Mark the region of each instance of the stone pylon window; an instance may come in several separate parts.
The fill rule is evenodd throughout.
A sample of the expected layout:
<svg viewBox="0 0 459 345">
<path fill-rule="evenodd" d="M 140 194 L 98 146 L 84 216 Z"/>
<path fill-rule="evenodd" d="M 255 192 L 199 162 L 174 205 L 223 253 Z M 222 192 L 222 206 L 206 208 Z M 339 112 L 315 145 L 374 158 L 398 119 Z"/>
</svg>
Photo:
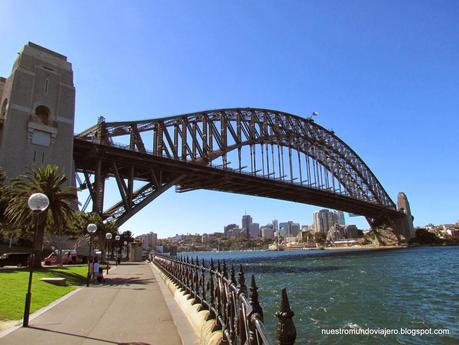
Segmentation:
<svg viewBox="0 0 459 345">
<path fill-rule="evenodd" d="M 48 107 L 41 105 L 35 109 L 35 114 L 43 124 L 48 124 L 48 122 L 50 119 L 50 111 Z"/>
<path fill-rule="evenodd" d="M 0 116 L 1 117 L 3 118 L 6 117 L 6 113 L 8 101 L 8 99 L 4 99 L 4 100 L 1 107 Z"/>
</svg>

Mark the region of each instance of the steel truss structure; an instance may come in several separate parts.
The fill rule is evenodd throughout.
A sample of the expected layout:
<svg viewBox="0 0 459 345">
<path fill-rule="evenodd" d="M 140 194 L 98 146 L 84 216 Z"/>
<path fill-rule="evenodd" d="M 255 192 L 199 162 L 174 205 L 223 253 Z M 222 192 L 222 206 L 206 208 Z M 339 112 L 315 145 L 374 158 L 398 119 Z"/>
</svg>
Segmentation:
<svg viewBox="0 0 459 345">
<path fill-rule="evenodd" d="M 74 142 L 75 169 L 85 177 L 81 187 L 89 189 L 94 211 L 120 225 L 169 188 L 175 185 L 178 193 L 198 189 L 205 189 L 268 197 L 310 204 L 337 209 L 366 216 L 372 226 L 383 223 L 391 223 L 402 216 L 376 177 L 361 158 L 332 131 L 320 126 L 311 119 L 273 110 L 249 108 L 233 108 L 207 111 L 148 120 L 123 122 L 101 122 L 76 136 Z M 109 177 L 115 177 L 120 194 L 120 201 L 108 209 L 103 210 L 105 181 Z M 142 181 L 144 185 L 134 191 L 134 181 Z"/>
</svg>

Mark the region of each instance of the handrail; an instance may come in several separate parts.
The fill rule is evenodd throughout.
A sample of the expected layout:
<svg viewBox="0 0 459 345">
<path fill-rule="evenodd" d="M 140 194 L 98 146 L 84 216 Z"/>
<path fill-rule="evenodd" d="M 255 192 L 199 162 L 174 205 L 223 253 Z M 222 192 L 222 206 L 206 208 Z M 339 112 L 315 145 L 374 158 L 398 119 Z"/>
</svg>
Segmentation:
<svg viewBox="0 0 459 345">
<path fill-rule="evenodd" d="M 218 261 L 216 268 L 211 258 L 210 266 L 206 266 L 204 260 L 182 257 L 178 259 L 161 255 L 155 254 L 153 261 L 169 278 L 179 285 L 182 290 L 193 298 L 193 304 L 200 304 L 199 310 L 209 310 L 209 319 L 215 319 L 216 323 L 212 331 L 221 330 L 223 334 L 223 343 L 231 345 L 274 345 L 263 324 L 263 311 L 258 299 L 258 288 L 256 284 L 254 275 L 251 276 L 251 283 L 248 290 L 245 284 L 245 275 L 241 264 L 239 269 L 237 281 L 235 269 L 232 265 L 229 271 L 225 262 Z M 294 313 L 290 310 L 286 290 L 282 289 L 280 309 L 276 314 L 278 321 L 277 339 L 280 345 L 293 345 L 296 338 L 296 330 L 292 320 Z"/>
</svg>

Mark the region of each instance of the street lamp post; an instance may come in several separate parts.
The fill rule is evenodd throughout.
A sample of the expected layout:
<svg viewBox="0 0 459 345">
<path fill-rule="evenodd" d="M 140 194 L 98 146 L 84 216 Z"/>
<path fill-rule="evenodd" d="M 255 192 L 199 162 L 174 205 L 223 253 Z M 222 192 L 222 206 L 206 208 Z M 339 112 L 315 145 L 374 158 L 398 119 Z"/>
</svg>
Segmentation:
<svg viewBox="0 0 459 345">
<path fill-rule="evenodd" d="M 97 230 L 97 225 L 92 223 L 87 225 L 87 231 L 89 235 L 89 245 L 88 264 L 88 269 L 86 286 L 89 287 L 89 283 L 91 274 L 90 270 L 90 266 L 92 258 L 92 236 Z"/>
<path fill-rule="evenodd" d="M 126 254 L 127 262 L 129 260 L 128 253 L 128 247 L 127 246 L 128 242 L 126 241 L 124 241 L 125 251 L 126 249 Z"/>
<path fill-rule="evenodd" d="M 110 249 L 110 242 L 112 238 L 112 234 L 108 232 L 109 233 L 106 233 L 105 237 L 107 241 L 106 249 L 107 267 L 107 273 L 108 275 L 109 267 Z"/>
<path fill-rule="evenodd" d="M 34 193 L 29 197 L 28 202 L 28 206 L 33 212 L 35 219 L 36 223 L 34 235 L 34 247 L 37 241 L 38 228 L 39 224 L 39 214 L 47 209 L 49 205 L 49 199 L 45 194 L 41 193 Z M 28 288 L 25 301 L 25 306 L 23 320 L 23 327 L 28 327 L 30 310 L 31 298 L 32 294 L 31 291 L 33 272 L 33 267 L 36 255 L 36 251 L 35 248 L 29 258 L 29 273 Z"/>
<path fill-rule="evenodd" d="M 118 265 L 119 251 L 120 241 L 119 243 L 120 239 L 120 235 L 116 235 L 115 237 L 116 245 L 116 252 L 117 250 L 116 257 L 116 266 Z"/>
</svg>

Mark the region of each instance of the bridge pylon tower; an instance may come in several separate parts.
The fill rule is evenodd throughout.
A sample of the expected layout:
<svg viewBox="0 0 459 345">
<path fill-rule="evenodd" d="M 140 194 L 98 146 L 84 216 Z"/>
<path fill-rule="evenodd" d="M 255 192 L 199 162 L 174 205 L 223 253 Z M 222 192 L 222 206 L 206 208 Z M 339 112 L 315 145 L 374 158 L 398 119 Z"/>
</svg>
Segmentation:
<svg viewBox="0 0 459 345">
<path fill-rule="evenodd" d="M 25 173 L 28 169 L 47 164 L 53 164 L 58 165 L 68 178 L 68 184 L 73 183 L 74 168 L 73 163 L 73 139 L 75 104 L 75 92 L 72 67 L 65 56 L 30 42 L 19 52 L 10 76 L 6 79 L 0 77 L 0 165 L 5 171 L 9 179 L 16 177 Z"/>
</svg>

